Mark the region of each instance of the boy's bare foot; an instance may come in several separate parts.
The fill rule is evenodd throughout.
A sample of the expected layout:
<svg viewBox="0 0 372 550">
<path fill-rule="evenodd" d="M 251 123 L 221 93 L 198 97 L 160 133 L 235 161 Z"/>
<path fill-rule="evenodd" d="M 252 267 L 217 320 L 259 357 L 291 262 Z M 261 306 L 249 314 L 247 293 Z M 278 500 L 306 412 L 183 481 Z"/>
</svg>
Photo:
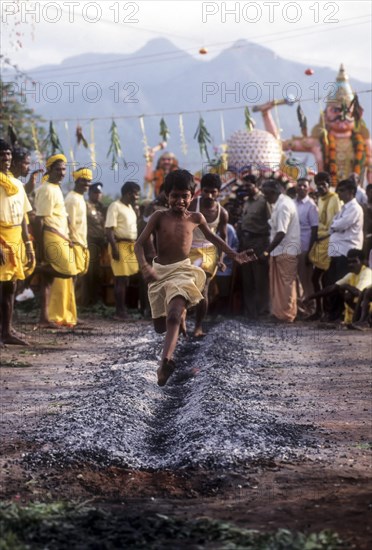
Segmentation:
<svg viewBox="0 0 372 550">
<path fill-rule="evenodd" d="M 174 361 L 164 358 L 161 365 L 157 370 L 158 384 L 160 386 L 165 386 L 169 378 L 173 373 L 176 367 Z"/>
<path fill-rule="evenodd" d="M 4 344 L 11 345 L 16 345 L 29 346 L 28 342 L 19 337 L 14 334 L 7 334 L 9 335 L 5 335 L 2 337 L 2 341 Z"/>
</svg>

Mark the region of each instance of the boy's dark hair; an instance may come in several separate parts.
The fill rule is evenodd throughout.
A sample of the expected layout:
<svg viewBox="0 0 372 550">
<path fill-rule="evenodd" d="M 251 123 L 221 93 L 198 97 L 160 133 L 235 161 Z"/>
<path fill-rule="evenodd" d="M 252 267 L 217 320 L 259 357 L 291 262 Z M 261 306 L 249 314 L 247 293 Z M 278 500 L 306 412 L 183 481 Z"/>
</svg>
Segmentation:
<svg viewBox="0 0 372 550">
<path fill-rule="evenodd" d="M 324 181 L 330 184 L 330 174 L 327 172 L 318 172 L 314 177 L 314 181 L 316 185 L 320 182 L 324 182 Z"/>
<path fill-rule="evenodd" d="M 186 191 L 190 191 L 193 196 L 195 189 L 194 179 L 192 174 L 186 170 L 180 169 L 181 170 L 176 170 L 169 173 L 166 175 L 164 183 L 164 193 L 168 196 L 172 190 Z"/>
<path fill-rule="evenodd" d="M 137 183 L 132 181 L 129 181 L 125 183 L 124 184 L 121 188 L 121 194 L 122 196 L 125 194 L 129 193 L 133 193 L 140 192 L 141 188 L 140 187 Z"/>
<path fill-rule="evenodd" d="M 350 249 L 347 253 L 347 258 L 359 258 L 360 262 L 363 262 L 365 259 L 365 255 L 363 251 L 364 250 L 356 249 Z"/>
<path fill-rule="evenodd" d="M 12 157 L 13 161 L 19 161 L 23 160 L 28 156 L 30 156 L 30 151 L 24 147 L 17 146 L 12 149 Z"/>
<path fill-rule="evenodd" d="M 12 151 L 12 147 L 11 146 L 6 140 L 2 139 L 0 139 L 0 151 L 5 151 L 9 150 Z"/>
<path fill-rule="evenodd" d="M 206 188 L 215 188 L 219 190 L 220 190 L 222 184 L 220 176 L 218 174 L 208 173 L 203 175 L 200 185 L 201 185 L 201 189 Z"/>
<path fill-rule="evenodd" d="M 372 183 L 371 183 L 367 185 L 365 189 L 366 192 L 370 191 L 372 188 Z"/>
<path fill-rule="evenodd" d="M 349 191 L 353 192 L 354 195 L 354 197 L 357 191 L 357 187 L 356 182 L 350 179 L 346 179 L 341 181 L 340 181 L 337 187 L 338 190 L 340 187 L 344 188 Z"/>
</svg>

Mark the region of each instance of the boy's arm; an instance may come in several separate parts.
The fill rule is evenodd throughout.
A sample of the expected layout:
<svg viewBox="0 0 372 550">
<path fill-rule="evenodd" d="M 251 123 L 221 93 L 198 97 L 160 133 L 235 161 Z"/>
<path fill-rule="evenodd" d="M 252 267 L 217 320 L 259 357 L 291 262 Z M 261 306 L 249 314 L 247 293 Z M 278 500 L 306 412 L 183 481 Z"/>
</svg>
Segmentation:
<svg viewBox="0 0 372 550">
<path fill-rule="evenodd" d="M 203 215 L 198 213 L 198 218 L 196 221 L 204 235 L 209 241 L 217 247 L 221 249 L 227 256 L 231 258 L 239 264 L 243 264 L 257 259 L 255 255 L 253 250 L 249 250 L 238 253 L 231 249 L 223 239 L 211 232 Z"/>
<path fill-rule="evenodd" d="M 162 215 L 162 211 L 155 211 L 151 216 L 147 224 L 137 240 L 134 247 L 135 253 L 141 270 L 144 278 L 146 282 L 151 282 L 157 279 L 156 273 L 153 269 L 148 263 L 146 259 L 145 250 L 145 245 L 150 239 L 152 234 L 156 228 L 159 220 Z"/>
</svg>

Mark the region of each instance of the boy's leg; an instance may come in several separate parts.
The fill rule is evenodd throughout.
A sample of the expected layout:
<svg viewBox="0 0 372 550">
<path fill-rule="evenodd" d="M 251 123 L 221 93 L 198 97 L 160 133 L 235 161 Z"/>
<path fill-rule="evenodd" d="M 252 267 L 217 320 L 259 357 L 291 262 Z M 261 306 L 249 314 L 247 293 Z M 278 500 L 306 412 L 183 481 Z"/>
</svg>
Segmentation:
<svg viewBox="0 0 372 550">
<path fill-rule="evenodd" d="M 172 360 L 173 354 L 176 347 L 180 329 L 180 326 L 185 316 L 187 302 L 185 298 L 181 296 L 177 296 L 171 300 L 168 307 L 166 322 L 166 333 L 161 360 L 161 364 L 157 371 L 158 379 L 158 383 L 160 386 L 164 386 L 174 370 L 175 366 Z"/>
<path fill-rule="evenodd" d="M 161 317 L 153 319 L 154 329 L 156 333 L 161 334 L 165 332 L 166 332 L 167 327 L 166 326 L 166 317 Z"/>
<path fill-rule="evenodd" d="M 205 274 L 207 275 L 204 289 L 202 293 L 203 295 L 203 300 L 200 301 L 196 307 L 195 316 L 196 316 L 194 334 L 195 337 L 201 337 L 205 336 L 202 326 L 202 322 L 207 314 L 208 308 L 208 298 L 209 286 L 211 278 L 209 274 Z"/>
</svg>

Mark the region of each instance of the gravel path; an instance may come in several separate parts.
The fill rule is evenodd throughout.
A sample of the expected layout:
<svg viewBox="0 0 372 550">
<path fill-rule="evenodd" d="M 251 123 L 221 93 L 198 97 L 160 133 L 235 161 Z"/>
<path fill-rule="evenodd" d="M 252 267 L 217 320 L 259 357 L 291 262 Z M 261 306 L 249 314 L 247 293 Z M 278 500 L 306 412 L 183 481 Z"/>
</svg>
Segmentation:
<svg viewBox="0 0 372 550">
<path fill-rule="evenodd" d="M 313 428 L 312 395 L 306 395 L 306 415 L 300 389 L 295 393 L 297 378 L 311 363 L 314 369 L 314 357 L 305 356 L 293 366 L 290 362 L 292 353 L 305 339 L 314 341 L 314 354 L 319 354 L 316 341 L 320 333 L 309 330 L 303 333 L 296 327 L 258 327 L 231 320 L 210 327 L 205 339 L 182 341 L 178 348 L 176 359 L 178 368 L 164 389 L 157 386 L 155 373 L 163 337 L 154 335 L 152 328 L 127 324 L 124 343 L 114 335 L 105 339 L 104 359 L 97 365 L 83 365 L 78 355 L 75 360 L 80 366 L 70 366 L 76 376 L 76 368 L 85 378 L 85 387 L 70 388 L 58 394 L 58 400 L 68 399 L 69 406 L 59 414 L 43 416 L 30 437 L 41 450 L 27 457 L 31 462 L 40 461 L 52 464 L 86 461 L 104 466 L 118 465 L 136 469 L 175 469 L 189 467 L 225 468 L 232 465 L 259 461 L 289 461 L 305 457 L 314 460 L 327 458 L 327 447 L 318 443 L 322 430 Z M 288 371 L 283 378 L 283 368 Z"/>
</svg>

